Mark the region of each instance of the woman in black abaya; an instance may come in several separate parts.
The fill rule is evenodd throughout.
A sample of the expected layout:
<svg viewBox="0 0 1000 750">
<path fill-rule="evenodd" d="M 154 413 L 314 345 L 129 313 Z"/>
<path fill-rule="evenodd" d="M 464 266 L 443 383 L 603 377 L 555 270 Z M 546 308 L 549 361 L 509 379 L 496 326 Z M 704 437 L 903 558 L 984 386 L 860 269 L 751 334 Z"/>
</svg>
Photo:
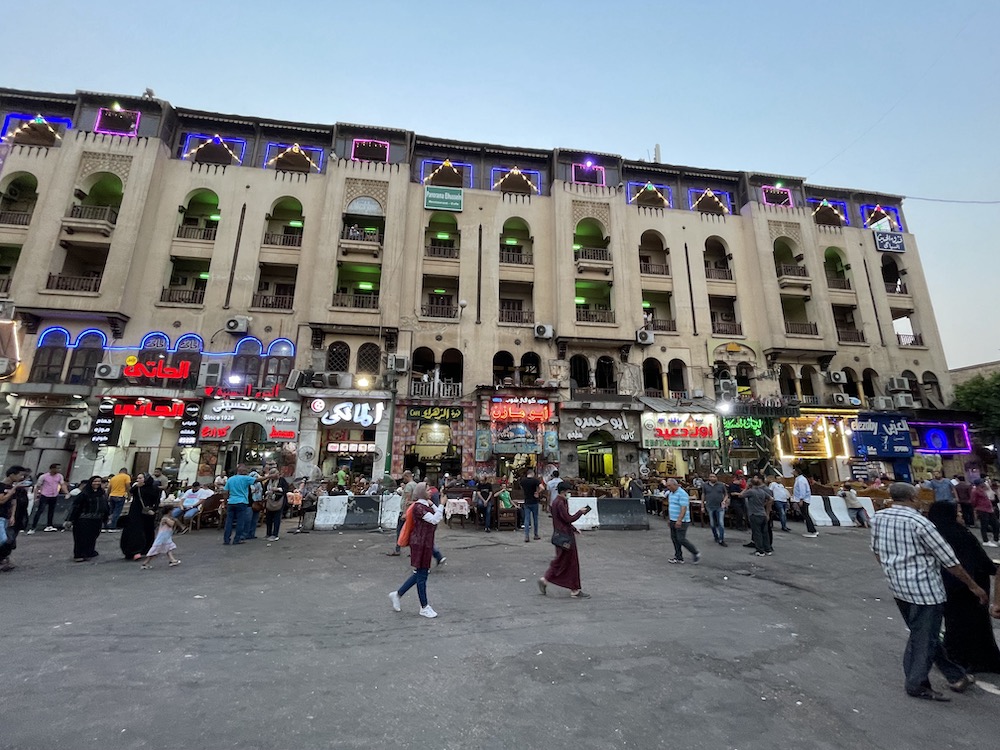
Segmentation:
<svg viewBox="0 0 1000 750">
<path fill-rule="evenodd" d="M 160 488 L 151 482 L 147 482 L 145 474 L 139 473 L 131 489 L 131 504 L 121 536 L 121 550 L 126 559 L 139 560 L 152 545 L 155 537 L 155 512 L 160 502 Z"/>
<path fill-rule="evenodd" d="M 948 573 L 943 573 L 947 596 L 944 614 L 945 630 L 944 646 L 949 658 L 970 672 L 1000 672 L 1000 651 L 994 637 L 990 609 L 980 604 L 967 587 Z M 954 551 L 963 568 L 983 590 L 990 592 L 990 578 L 996 576 L 997 568 L 973 534 L 956 520 L 957 507 L 954 503 L 936 502 L 930 508 L 929 518 Z M 994 590 L 993 611 L 997 613 L 998 601 Z"/>
<path fill-rule="evenodd" d="M 108 499 L 102 487 L 102 476 L 93 476 L 74 497 L 70 515 L 74 545 L 74 562 L 82 562 L 97 556 L 96 543 L 100 535 L 102 527 L 110 515 L 110 509 Z"/>
</svg>

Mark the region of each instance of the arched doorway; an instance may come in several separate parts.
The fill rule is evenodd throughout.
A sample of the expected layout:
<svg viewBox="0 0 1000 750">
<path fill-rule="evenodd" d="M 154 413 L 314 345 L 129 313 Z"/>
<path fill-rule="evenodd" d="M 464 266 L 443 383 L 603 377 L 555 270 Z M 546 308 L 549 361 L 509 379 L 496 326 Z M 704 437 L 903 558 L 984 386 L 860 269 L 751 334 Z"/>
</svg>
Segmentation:
<svg viewBox="0 0 1000 750">
<path fill-rule="evenodd" d="M 679 398 L 686 397 L 686 366 L 684 362 L 678 359 L 672 359 L 668 364 L 667 375 L 668 381 L 669 397 L 674 398 Z"/>
<path fill-rule="evenodd" d="M 660 362 L 653 358 L 647 358 L 643 363 L 643 386 L 645 395 L 653 397 L 663 397 L 663 392 L 662 367 Z"/>
<path fill-rule="evenodd" d="M 601 392 L 605 392 L 611 394 L 617 394 L 617 384 L 614 360 L 608 356 L 602 356 L 598 358 L 595 371 L 595 386 Z"/>
<path fill-rule="evenodd" d="M 599 483 L 608 481 L 616 477 L 616 470 L 614 450 L 615 442 L 611 434 L 603 430 L 599 430 L 594 432 L 587 438 L 579 444 L 577 452 L 579 461 L 579 477 L 586 482 L 594 482 Z"/>
<path fill-rule="evenodd" d="M 570 380 L 571 390 L 586 389 L 590 388 L 591 384 L 591 373 L 589 361 L 585 356 L 577 354 L 570 359 Z"/>
<path fill-rule="evenodd" d="M 505 385 L 509 386 L 515 384 L 514 375 L 514 359 L 512 354 L 506 351 L 498 351 L 493 358 L 493 379 L 494 385 Z"/>
</svg>

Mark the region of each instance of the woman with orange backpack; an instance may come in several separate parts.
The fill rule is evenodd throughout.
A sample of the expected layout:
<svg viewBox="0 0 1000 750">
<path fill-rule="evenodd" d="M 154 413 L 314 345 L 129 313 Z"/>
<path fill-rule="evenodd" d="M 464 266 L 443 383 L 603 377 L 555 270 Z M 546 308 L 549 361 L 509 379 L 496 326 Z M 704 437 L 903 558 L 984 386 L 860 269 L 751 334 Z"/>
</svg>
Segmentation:
<svg viewBox="0 0 1000 750">
<path fill-rule="evenodd" d="M 426 491 L 416 497 L 407 510 L 407 516 L 397 542 L 400 547 L 409 546 L 413 573 L 399 589 L 389 594 L 394 611 L 401 611 L 401 597 L 416 584 L 420 607 L 419 615 L 432 619 L 438 615 L 430 606 L 427 598 L 426 583 L 430 568 L 434 550 L 434 538 L 437 526 L 443 519 L 444 504 L 434 505 L 426 496 Z"/>
</svg>

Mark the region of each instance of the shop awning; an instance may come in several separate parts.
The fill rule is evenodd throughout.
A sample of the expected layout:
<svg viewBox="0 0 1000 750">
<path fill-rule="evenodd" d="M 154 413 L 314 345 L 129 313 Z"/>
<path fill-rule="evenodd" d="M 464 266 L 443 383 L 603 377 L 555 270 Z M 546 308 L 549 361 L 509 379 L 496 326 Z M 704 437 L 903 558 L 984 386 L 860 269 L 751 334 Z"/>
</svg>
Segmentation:
<svg viewBox="0 0 1000 750">
<path fill-rule="evenodd" d="M 690 399 L 669 399 L 645 396 L 639 396 L 637 400 L 653 411 L 660 413 L 673 413 L 677 412 L 692 413 L 716 413 L 715 403 L 704 398 Z"/>
</svg>

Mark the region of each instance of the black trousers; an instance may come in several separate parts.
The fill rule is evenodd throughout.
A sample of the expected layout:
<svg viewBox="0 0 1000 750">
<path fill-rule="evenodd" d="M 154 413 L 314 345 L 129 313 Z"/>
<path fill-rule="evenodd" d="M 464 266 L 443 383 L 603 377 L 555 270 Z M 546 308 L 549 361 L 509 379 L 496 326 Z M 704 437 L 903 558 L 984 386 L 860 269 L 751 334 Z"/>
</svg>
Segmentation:
<svg viewBox="0 0 1000 750">
<path fill-rule="evenodd" d="M 1000 541 L 1000 522 L 995 514 L 991 512 L 976 511 L 979 519 L 982 541 L 986 543 L 991 530 L 995 542 Z"/>
<path fill-rule="evenodd" d="M 38 495 L 36 505 L 35 511 L 31 527 L 33 530 L 37 528 L 39 520 L 44 510 L 47 508 L 47 527 L 54 527 L 54 515 L 58 498 L 57 496 L 50 496 Z"/>
<path fill-rule="evenodd" d="M 974 506 L 970 503 L 959 503 L 963 520 L 966 526 L 970 528 L 974 527 L 975 523 L 975 515 Z"/>
</svg>

